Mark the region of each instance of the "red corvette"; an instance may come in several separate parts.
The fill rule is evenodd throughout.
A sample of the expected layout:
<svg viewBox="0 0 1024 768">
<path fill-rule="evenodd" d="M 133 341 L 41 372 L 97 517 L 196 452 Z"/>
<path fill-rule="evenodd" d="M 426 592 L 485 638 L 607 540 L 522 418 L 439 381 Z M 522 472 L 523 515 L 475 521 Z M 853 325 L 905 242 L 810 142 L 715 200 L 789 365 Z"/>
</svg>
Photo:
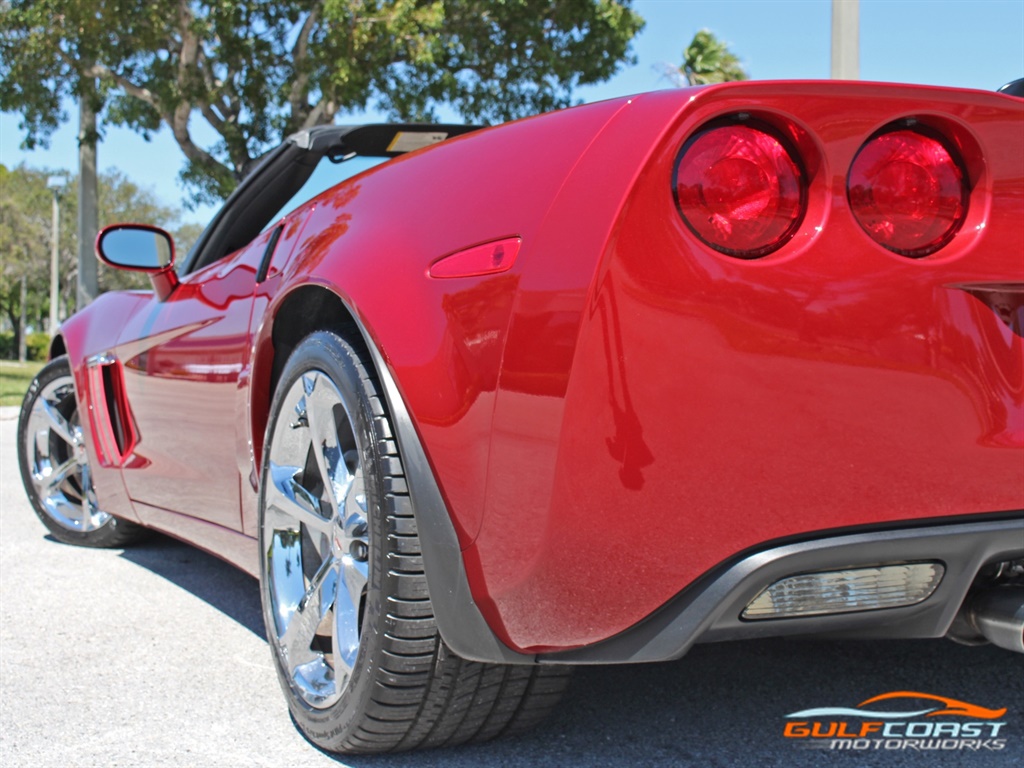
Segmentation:
<svg viewBox="0 0 1024 768">
<path fill-rule="evenodd" d="M 187 257 L 178 262 L 170 236 L 150 226 L 120 225 L 102 231 L 96 248 L 107 264 L 150 273 L 155 291 L 108 293 L 64 324 L 22 410 L 18 443 L 25 486 L 42 521 L 63 542 L 120 547 L 153 528 L 207 549 L 259 577 L 269 644 L 294 718 L 316 744 L 339 752 L 384 751 L 482 740 L 530 726 L 556 704 L 571 665 L 676 659 L 696 642 L 788 634 L 952 638 L 1024 650 L 1024 101 L 1008 94 L 878 84 L 758 82 L 653 93 L 566 110 L 493 128 L 409 125 L 315 128 L 289 137 L 242 183 Z"/>
</svg>

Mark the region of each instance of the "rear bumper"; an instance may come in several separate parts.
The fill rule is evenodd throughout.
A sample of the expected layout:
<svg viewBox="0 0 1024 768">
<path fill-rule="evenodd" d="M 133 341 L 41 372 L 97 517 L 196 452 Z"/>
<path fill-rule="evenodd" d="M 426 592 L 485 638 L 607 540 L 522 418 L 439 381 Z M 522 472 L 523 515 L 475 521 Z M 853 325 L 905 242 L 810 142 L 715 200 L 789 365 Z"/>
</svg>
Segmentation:
<svg viewBox="0 0 1024 768">
<path fill-rule="evenodd" d="M 901 638 L 941 637 L 946 634 L 978 572 L 985 564 L 1024 557 L 1024 513 L 1014 512 L 993 520 L 845 534 L 780 545 L 749 553 L 713 570 L 642 622 L 613 638 L 577 649 L 538 656 L 541 663 L 596 664 L 662 661 L 680 658 L 696 642 L 801 634 Z M 936 590 L 925 600 L 912 606 L 821 616 L 749 621 L 741 619 L 742 610 L 768 585 L 795 574 L 910 562 L 917 561 L 940 561 L 946 571 Z"/>
</svg>

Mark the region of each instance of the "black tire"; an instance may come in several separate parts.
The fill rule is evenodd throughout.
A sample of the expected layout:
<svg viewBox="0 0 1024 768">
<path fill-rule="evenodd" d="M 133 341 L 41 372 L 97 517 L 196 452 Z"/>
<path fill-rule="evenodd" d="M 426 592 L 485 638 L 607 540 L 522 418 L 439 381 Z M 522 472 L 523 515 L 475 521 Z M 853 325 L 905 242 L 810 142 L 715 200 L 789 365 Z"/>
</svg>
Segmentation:
<svg viewBox="0 0 1024 768">
<path fill-rule="evenodd" d="M 54 359 L 41 369 L 30 385 L 20 411 L 17 436 L 19 464 L 23 484 L 36 514 L 54 537 L 65 543 L 88 547 L 119 548 L 135 542 L 146 534 L 146 530 L 137 524 L 117 518 L 97 508 L 84 446 L 86 435 L 79 422 L 78 407 L 71 370 L 67 358 L 62 356 Z"/>
<path fill-rule="evenodd" d="M 559 700 L 568 682 L 567 668 L 484 664 L 464 660 L 451 653 L 439 636 L 424 575 L 418 533 L 397 444 L 372 365 L 348 341 L 331 332 L 315 332 L 300 343 L 286 363 L 273 400 L 265 444 L 259 510 L 262 597 L 269 644 L 292 716 L 310 740 L 327 751 L 350 753 L 372 753 L 454 745 L 524 731 L 543 719 Z M 332 507 L 323 475 L 327 474 L 334 491 L 344 491 Z M 344 638 L 359 638 L 354 652 Z"/>
</svg>

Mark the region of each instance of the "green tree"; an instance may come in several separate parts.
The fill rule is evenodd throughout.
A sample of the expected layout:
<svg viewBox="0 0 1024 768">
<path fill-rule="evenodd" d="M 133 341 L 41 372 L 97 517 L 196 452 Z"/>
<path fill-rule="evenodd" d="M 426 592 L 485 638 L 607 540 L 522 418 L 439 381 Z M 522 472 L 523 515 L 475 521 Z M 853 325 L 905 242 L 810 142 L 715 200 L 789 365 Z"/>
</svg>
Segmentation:
<svg viewBox="0 0 1024 768">
<path fill-rule="evenodd" d="M 708 29 L 702 29 L 697 33 L 683 52 L 683 62 L 678 71 L 687 84 L 692 86 L 746 80 L 748 76 L 736 55 L 729 51 L 727 44 L 721 41 Z"/>
<path fill-rule="evenodd" d="M 49 290 L 52 226 L 52 192 L 46 185 L 51 175 L 65 175 L 69 179 L 59 198 L 60 227 L 58 244 L 60 317 L 67 317 L 75 307 L 76 299 L 78 236 L 74 223 L 78 189 L 75 177 L 66 173 L 20 166 L 10 170 L 0 164 L 0 310 L 15 333 L 14 349 L 21 331 L 21 278 L 25 277 L 27 292 L 26 313 L 29 325 L 40 331 L 49 312 Z M 150 223 L 169 229 L 175 236 L 179 248 L 189 248 L 203 230 L 200 225 L 188 223 L 179 226 L 180 211 L 159 201 L 152 190 L 141 188 L 117 170 L 99 175 L 99 221 L 101 226 L 122 222 Z M 142 274 L 102 267 L 98 270 L 100 291 L 131 288 L 150 288 L 148 279 Z"/>
<path fill-rule="evenodd" d="M 25 134 L 24 146 L 30 149 L 46 145 L 49 135 L 69 118 L 64 109 L 67 100 L 84 98 L 88 108 L 96 112 L 103 108 L 110 83 L 96 83 L 96 66 L 120 68 L 131 51 L 156 45 L 163 25 L 161 15 L 167 9 L 146 0 L 0 0 L 0 110 L 20 113 Z M 95 140 L 95 130 L 84 139 Z"/>
<path fill-rule="evenodd" d="M 150 0 L 13 0 L 0 25 L 0 108 L 21 111 L 29 144 L 43 140 L 61 120 L 61 97 L 70 93 L 75 78 L 98 78 L 110 122 L 131 126 L 147 135 L 166 125 L 188 159 L 182 174 L 195 202 L 223 200 L 267 148 L 296 130 L 334 121 L 338 114 L 374 107 L 399 120 L 431 119 L 446 105 L 469 121 L 503 120 L 569 105 L 575 86 L 607 80 L 630 55 L 630 42 L 644 24 L 626 0 L 281 0 L 272 4 L 261 0 Z M 218 138 L 203 144 L 191 120 L 198 114 Z M 92 41 L 85 54 L 70 50 L 83 29 Z"/>
<path fill-rule="evenodd" d="M 49 251 L 51 236 L 51 224 L 52 196 L 46 185 L 48 171 L 19 168 L 12 171 L 0 165 L 0 267 L 0 310 L 14 332 L 13 349 L 16 353 L 21 336 L 25 331 L 21 323 L 22 310 L 21 287 L 24 278 L 27 291 L 25 314 L 30 319 L 39 319 L 48 311 Z"/>
<path fill-rule="evenodd" d="M 118 66 L 129 52 L 156 44 L 160 9 L 152 3 L 135 0 L 0 0 L 0 108 L 21 113 L 26 134 L 25 146 L 31 148 L 46 139 L 56 126 L 68 118 L 62 109 L 68 98 L 77 100 L 79 115 L 79 205 L 77 225 L 85 242 L 91 241 L 97 232 L 97 201 L 96 150 L 99 137 L 96 118 L 104 104 L 109 84 L 97 79 L 97 66 Z M 78 300 L 88 302 L 97 292 L 97 275 L 87 246 L 79 254 Z"/>
<path fill-rule="evenodd" d="M 189 222 L 180 225 L 173 230 L 174 243 L 176 252 L 176 260 L 180 262 L 187 255 L 198 240 L 206 226 L 196 223 Z"/>
</svg>

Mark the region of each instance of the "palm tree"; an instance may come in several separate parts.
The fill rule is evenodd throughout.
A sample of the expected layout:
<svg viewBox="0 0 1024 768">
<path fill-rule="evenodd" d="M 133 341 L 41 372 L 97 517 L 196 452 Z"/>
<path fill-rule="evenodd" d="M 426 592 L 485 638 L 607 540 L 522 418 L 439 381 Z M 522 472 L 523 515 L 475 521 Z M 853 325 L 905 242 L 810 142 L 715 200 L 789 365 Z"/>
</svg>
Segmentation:
<svg viewBox="0 0 1024 768">
<path fill-rule="evenodd" d="M 727 44 L 721 41 L 708 29 L 703 29 L 696 33 L 693 39 L 684 51 L 684 59 L 682 65 L 678 68 L 680 84 L 701 85 L 749 79 L 737 56 L 729 51 Z"/>
</svg>

